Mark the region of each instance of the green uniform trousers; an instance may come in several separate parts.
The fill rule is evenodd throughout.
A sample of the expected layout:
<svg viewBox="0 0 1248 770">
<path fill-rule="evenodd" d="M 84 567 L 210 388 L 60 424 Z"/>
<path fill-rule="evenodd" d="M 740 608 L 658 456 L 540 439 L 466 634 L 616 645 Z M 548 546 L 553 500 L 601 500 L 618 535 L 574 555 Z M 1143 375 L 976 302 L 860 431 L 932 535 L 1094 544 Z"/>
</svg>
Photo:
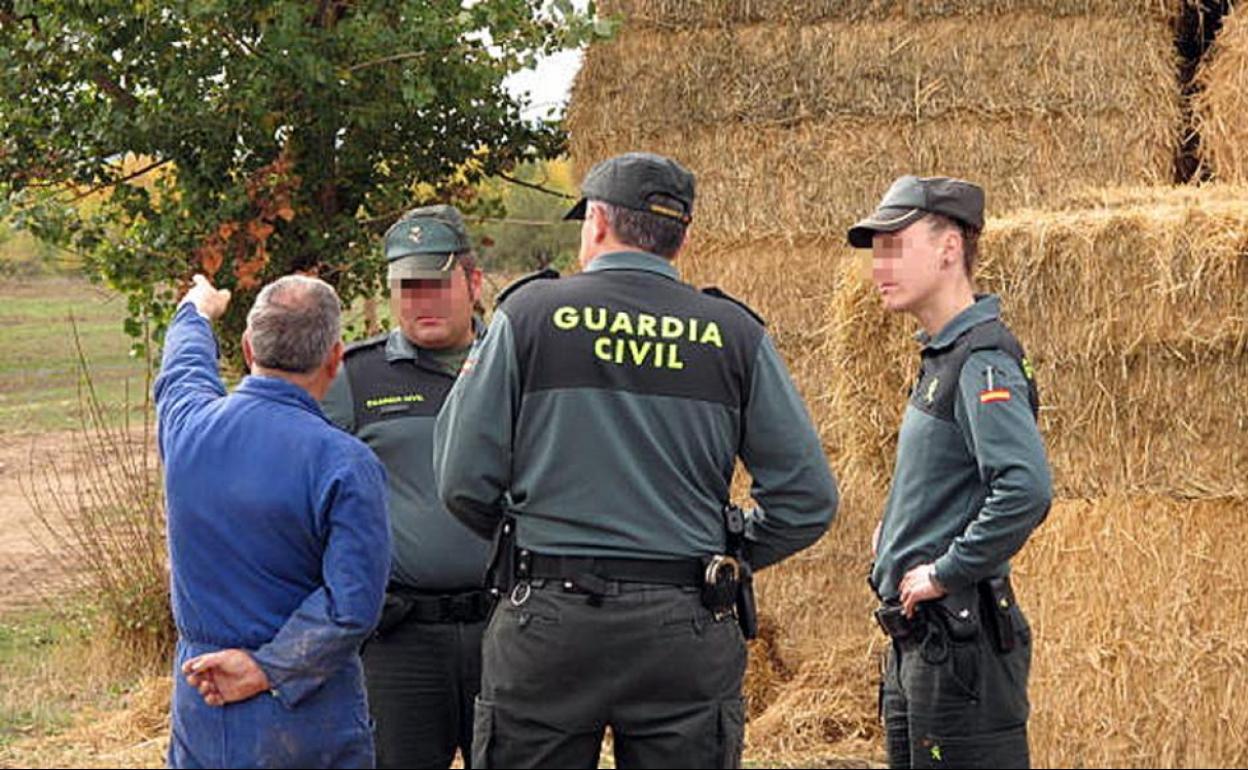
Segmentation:
<svg viewBox="0 0 1248 770">
<path fill-rule="evenodd" d="M 450 622 L 444 623 L 405 622 L 366 643 L 362 653 L 370 710 L 375 726 L 377 768 L 449 768 L 457 749 L 461 751 L 468 768 L 472 743 L 472 709 L 480 684 L 481 641 L 485 622 L 471 623 Z"/>
<path fill-rule="evenodd" d="M 1030 761 L 1026 727 L 1029 714 L 1027 687 L 1031 655 L 1031 635 L 1020 609 L 1013 607 L 1016 643 L 1012 651 L 1001 654 L 984 630 L 968 641 L 954 641 L 938 621 L 931 621 L 911 639 L 893 642 L 886 661 L 881 689 L 881 710 L 885 726 L 889 765 L 894 768 L 1028 768 Z"/>
<path fill-rule="evenodd" d="M 565 589 L 559 581 L 536 581 L 524 602 L 501 600 L 490 621 L 483 640 L 483 688 L 477 702 L 473 753 L 475 768 L 596 768 L 605 728 L 611 727 L 617 768 L 739 767 L 744 733 L 744 704 L 741 691 L 746 662 L 746 644 L 734 617 L 717 620 L 702 606 L 698 589 L 612 582 L 607 595 L 591 604 L 585 594 Z"/>
</svg>

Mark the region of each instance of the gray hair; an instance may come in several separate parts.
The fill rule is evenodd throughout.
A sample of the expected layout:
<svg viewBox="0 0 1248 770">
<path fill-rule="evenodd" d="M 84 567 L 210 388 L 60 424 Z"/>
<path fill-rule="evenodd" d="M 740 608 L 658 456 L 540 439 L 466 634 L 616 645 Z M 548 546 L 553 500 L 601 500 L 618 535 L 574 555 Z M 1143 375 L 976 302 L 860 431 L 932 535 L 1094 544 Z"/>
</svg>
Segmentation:
<svg viewBox="0 0 1248 770">
<path fill-rule="evenodd" d="M 322 280 L 300 275 L 289 275 L 267 285 L 260 291 L 247 317 L 247 327 L 255 363 L 266 368 L 292 373 L 308 373 L 320 366 L 334 345 L 341 337 L 340 317 L 341 305 L 335 290 Z"/>
<path fill-rule="evenodd" d="M 683 244 L 686 230 L 686 225 L 678 220 L 652 213 L 630 209 L 599 200 L 592 203 L 600 208 L 610 229 L 619 241 L 635 248 L 670 259 L 675 256 Z"/>
</svg>

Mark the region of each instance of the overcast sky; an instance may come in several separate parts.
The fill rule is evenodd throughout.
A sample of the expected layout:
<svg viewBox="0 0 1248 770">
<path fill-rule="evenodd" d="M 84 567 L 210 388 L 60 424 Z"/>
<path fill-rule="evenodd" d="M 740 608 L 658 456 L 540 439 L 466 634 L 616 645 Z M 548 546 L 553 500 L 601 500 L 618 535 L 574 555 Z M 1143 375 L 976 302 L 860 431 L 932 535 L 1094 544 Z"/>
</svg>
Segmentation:
<svg viewBox="0 0 1248 770">
<path fill-rule="evenodd" d="M 577 49 L 562 52 L 541 60 L 535 68 L 515 73 L 504 82 L 511 94 L 519 96 L 528 91 L 531 107 L 524 112 L 525 117 L 537 118 L 544 117 L 553 106 L 561 113 L 566 105 L 573 80 L 580 67 L 583 53 Z"/>
</svg>

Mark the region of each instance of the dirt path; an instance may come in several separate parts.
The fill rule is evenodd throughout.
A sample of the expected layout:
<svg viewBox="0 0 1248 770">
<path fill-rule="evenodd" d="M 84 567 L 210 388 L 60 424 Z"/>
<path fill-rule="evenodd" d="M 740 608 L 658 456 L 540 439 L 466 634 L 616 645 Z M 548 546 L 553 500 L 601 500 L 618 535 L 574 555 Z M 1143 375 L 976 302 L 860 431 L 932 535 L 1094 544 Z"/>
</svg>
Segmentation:
<svg viewBox="0 0 1248 770">
<path fill-rule="evenodd" d="M 82 439 L 75 430 L 35 434 L 11 434 L 0 436 L 0 614 L 34 607 L 42 601 L 54 599 L 73 583 L 73 570 L 67 549 L 54 538 L 41 520 L 39 511 L 27 493 L 32 487 L 42 490 L 57 489 L 71 496 L 76 482 L 75 469 L 81 468 Z M 54 526 L 63 526 L 63 516 L 45 500 L 42 506 Z M 141 441 L 141 432 L 136 431 L 132 440 Z"/>
</svg>

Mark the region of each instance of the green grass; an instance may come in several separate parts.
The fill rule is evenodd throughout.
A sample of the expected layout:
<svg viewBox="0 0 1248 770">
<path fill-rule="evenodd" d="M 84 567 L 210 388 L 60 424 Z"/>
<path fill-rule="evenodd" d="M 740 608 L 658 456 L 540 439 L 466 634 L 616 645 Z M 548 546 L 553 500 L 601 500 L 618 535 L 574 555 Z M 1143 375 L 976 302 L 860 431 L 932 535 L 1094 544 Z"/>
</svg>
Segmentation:
<svg viewBox="0 0 1248 770">
<path fill-rule="evenodd" d="M 48 277 L 22 280 L 0 280 L 0 435 L 68 429 L 79 426 L 78 365 L 69 318 L 71 314 L 77 321 L 92 379 L 102 402 L 119 412 L 128 402 L 138 417 L 146 388 L 144 362 L 130 356 L 131 339 L 125 335 L 121 326 L 127 312 L 122 298 L 79 278 Z"/>
<path fill-rule="evenodd" d="M 53 734 L 68 727 L 82 697 L 73 678 L 50 675 L 66 659 L 79 658 L 89 645 L 89 626 L 86 619 L 40 609 L 0 619 L 0 748 L 26 736 Z"/>
</svg>

